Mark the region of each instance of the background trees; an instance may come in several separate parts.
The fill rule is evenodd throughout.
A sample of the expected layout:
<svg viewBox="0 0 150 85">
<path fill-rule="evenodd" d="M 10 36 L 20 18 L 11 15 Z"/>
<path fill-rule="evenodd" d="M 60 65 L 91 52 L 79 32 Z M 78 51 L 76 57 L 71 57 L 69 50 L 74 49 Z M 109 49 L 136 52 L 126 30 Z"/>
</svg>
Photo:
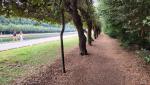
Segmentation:
<svg viewBox="0 0 150 85">
<path fill-rule="evenodd" d="M 150 38 L 149 40 L 150 34 L 150 8 L 150 1 L 148 0 L 99 0 L 99 5 L 98 9 L 99 11 L 99 15 L 104 18 L 101 18 L 104 22 L 103 26 L 106 28 L 104 29 L 106 33 L 113 37 L 115 37 L 119 39 L 123 42 L 123 45 L 127 45 L 136 44 L 141 48 L 150 48 L 147 46 L 150 46 Z"/>
<path fill-rule="evenodd" d="M 0 13 L 1 15 L 5 15 L 10 17 L 13 16 L 29 18 L 33 18 L 39 20 L 46 21 L 50 21 L 61 24 L 61 11 L 62 7 L 64 7 L 64 11 L 65 23 L 72 21 L 74 22 L 74 26 L 75 25 L 78 32 L 79 38 L 79 43 L 80 53 L 81 55 L 85 55 L 87 54 L 86 43 L 86 38 L 84 34 L 83 25 L 82 16 L 84 16 L 83 11 L 87 13 L 88 14 L 86 18 L 84 19 L 87 21 L 88 27 L 90 30 L 88 33 L 89 39 L 90 41 L 92 22 L 95 21 L 91 19 L 94 19 L 91 17 L 94 12 L 91 11 L 94 10 L 92 0 L 2 0 L 0 3 L 2 3 L 0 6 Z M 82 10 L 82 11 L 80 10 L 81 8 Z M 90 12 L 87 11 L 90 10 Z M 89 19 L 89 20 L 87 19 L 88 17 Z M 63 2 L 64 4 L 61 3 Z M 91 16 L 90 14 L 91 12 Z"/>
<path fill-rule="evenodd" d="M 19 18 L 15 17 L 7 18 L 3 16 L 0 16 L 0 32 L 2 32 L 4 34 L 8 34 L 13 33 L 14 30 L 18 32 L 23 31 L 23 33 L 42 33 L 55 32 L 59 32 L 61 31 L 60 27 L 62 26 L 56 23 L 46 22 L 42 22 L 41 20 L 41 22 L 36 20 L 23 18 L 17 17 Z M 75 31 L 74 27 L 75 28 L 71 23 L 69 23 L 65 25 L 67 26 L 66 27 L 65 32 L 71 32 Z"/>
</svg>

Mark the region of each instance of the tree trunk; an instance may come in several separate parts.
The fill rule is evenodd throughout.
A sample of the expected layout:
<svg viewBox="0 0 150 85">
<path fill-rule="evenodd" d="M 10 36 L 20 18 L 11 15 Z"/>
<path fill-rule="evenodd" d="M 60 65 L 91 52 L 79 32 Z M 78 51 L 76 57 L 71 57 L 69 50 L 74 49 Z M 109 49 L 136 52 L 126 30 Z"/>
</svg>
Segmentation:
<svg viewBox="0 0 150 85">
<path fill-rule="evenodd" d="M 86 36 L 84 35 L 83 24 L 81 20 L 81 17 L 78 12 L 77 3 L 79 0 L 75 0 L 67 1 L 64 0 L 65 4 L 65 8 L 67 9 L 67 13 L 68 11 L 69 13 L 72 17 L 74 24 L 75 25 L 78 32 L 79 39 L 79 43 L 80 53 L 82 55 L 87 55 L 88 53 L 87 54 L 86 43 Z"/>
<path fill-rule="evenodd" d="M 86 42 L 86 38 L 84 34 L 83 30 L 78 29 L 80 30 L 76 29 L 78 30 L 79 42 L 80 54 L 83 55 L 87 55 Z"/>
<path fill-rule="evenodd" d="M 91 34 L 92 28 L 92 21 L 90 16 L 89 13 L 84 10 L 85 9 L 79 8 L 80 11 L 87 24 L 88 28 L 88 36 L 87 34 L 88 40 L 88 44 L 91 45 L 93 44 L 91 43 L 93 40 L 91 36 L 92 32 Z"/>
<path fill-rule="evenodd" d="M 91 45 L 93 45 L 91 43 L 93 39 L 92 39 L 91 35 L 92 27 L 92 21 L 90 20 L 87 21 L 88 31 L 88 44 Z"/>
<path fill-rule="evenodd" d="M 86 42 L 86 36 L 84 34 L 83 25 L 81 20 L 81 16 L 79 15 L 77 10 L 75 11 L 71 14 L 71 15 L 73 19 L 73 21 L 75 25 L 78 32 L 79 39 L 79 43 L 80 53 L 82 55 L 87 55 Z"/>
<path fill-rule="evenodd" d="M 65 23 L 64 10 L 62 10 L 61 14 L 62 12 L 62 29 L 60 35 L 61 45 L 61 49 L 62 63 L 62 69 L 63 73 L 66 73 L 65 69 L 65 65 L 64 52 L 64 48 L 63 39 L 63 35 L 65 28 Z"/>
<path fill-rule="evenodd" d="M 97 38 L 96 34 L 97 36 L 96 25 L 93 24 L 93 28 L 94 36 L 95 40 Z"/>
</svg>

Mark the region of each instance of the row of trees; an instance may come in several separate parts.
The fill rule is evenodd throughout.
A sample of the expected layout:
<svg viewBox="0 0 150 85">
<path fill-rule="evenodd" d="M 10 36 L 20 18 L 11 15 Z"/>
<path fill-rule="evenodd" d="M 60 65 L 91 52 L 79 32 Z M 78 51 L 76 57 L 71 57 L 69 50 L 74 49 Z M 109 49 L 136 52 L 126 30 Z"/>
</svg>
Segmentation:
<svg viewBox="0 0 150 85">
<path fill-rule="evenodd" d="M 56 32 L 60 32 L 60 28 L 55 28 L 49 29 L 51 28 L 41 26 L 27 25 L 17 25 L 13 24 L 3 25 L 0 24 L 0 32 L 2 32 L 4 34 L 11 34 L 15 31 L 19 32 L 22 31 L 24 33 L 45 33 Z"/>
<path fill-rule="evenodd" d="M 72 21 L 76 27 L 78 33 L 79 39 L 79 43 L 80 53 L 81 55 L 85 55 L 89 53 L 87 53 L 86 44 L 86 38 L 84 34 L 83 23 L 84 22 L 86 23 L 88 30 L 88 41 L 90 46 L 91 44 L 92 39 L 91 34 L 92 27 L 94 31 L 95 29 L 95 39 L 97 36 L 99 32 L 100 34 L 100 28 L 96 14 L 94 9 L 92 0 L 2 0 L 0 3 L 2 3 L 0 6 L 0 13 L 1 15 L 12 16 L 17 16 L 22 17 L 33 18 L 44 21 L 50 21 L 56 23 L 60 23 L 63 21 L 61 20 L 65 20 L 65 23 Z M 64 14 L 64 18 L 63 16 Z M 62 17 L 63 19 L 61 19 Z"/>
<path fill-rule="evenodd" d="M 61 30 L 60 28 L 62 27 L 58 24 L 51 23 L 47 23 L 41 22 L 34 20 L 23 18 L 17 17 L 19 18 L 15 17 L 7 18 L 3 16 L 0 16 L 0 32 L 2 32 L 4 34 L 9 34 L 14 32 L 12 31 L 16 31 L 18 32 L 22 31 L 24 33 L 41 33 L 56 32 L 60 32 Z M 65 32 L 73 32 L 75 31 L 74 27 L 75 28 L 72 24 L 67 24 L 67 28 L 66 26 Z"/>
<path fill-rule="evenodd" d="M 41 24 L 41 23 L 35 20 L 27 19 L 25 18 L 13 17 L 8 18 L 4 16 L 0 16 L 0 24 L 6 25 L 11 24 L 21 25 L 19 24 L 26 25 L 24 24 L 29 25 L 36 25 Z"/>
<path fill-rule="evenodd" d="M 99 15 L 101 16 L 101 20 L 103 20 L 103 25 L 105 29 L 104 29 L 106 33 L 113 37 L 115 37 L 119 39 L 123 42 L 124 45 L 130 45 L 135 44 L 139 46 L 139 48 L 145 48 L 150 49 L 150 0 L 99 0 L 99 8 L 98 6 Z"/>
</svg>

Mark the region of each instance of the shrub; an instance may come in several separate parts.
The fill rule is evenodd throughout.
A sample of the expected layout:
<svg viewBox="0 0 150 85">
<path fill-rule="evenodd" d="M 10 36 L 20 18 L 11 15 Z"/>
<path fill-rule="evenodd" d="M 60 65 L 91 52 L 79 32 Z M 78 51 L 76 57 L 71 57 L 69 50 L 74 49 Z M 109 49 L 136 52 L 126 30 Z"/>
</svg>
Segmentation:
<svg viewBox="0 0 150 85">
<path fill-rule="evenodd" d="M 146 63 L 150 63 L 150 51 L 149 51 L 145 49 L 142 49 L 136 53 L 140 54 L 138 55 L 143 58 Z"/>
<path fill-rule="evenodd" d="M 139 45 L 140 48 L 145 48 L 145 45 L 149 45 L 150 43 L 150 23 L 150 12 L 148 8 L 150 8 L 150 0 L 115 0 L 99 0 L 99 5 L 98 9 L 99 15 L 104 19 L 102 19 L 105 25 L 101 25 L 104 26 L 105 26 L 104 31 L 106 33 L 110 36 L 116 38 L 120 39 L 122 42 L 122 43 L 126 45 L 135 44 Z"/>
<path fill-rule="evenodd" d="M 56 24 L 52 24 L 48 23 L 40 22 L 34 20 L 23 18 L 12 18 L 14 17 L 10 18 L 6 18 L 2 16 L 0 16 L 0 32 L 2 32 L 6 34 L 9 34 L 13 32 L 14 30 L 18 32 L 21 31 L 23 31 L 23 33 L 45 33 L 56 32 L 60 32 L 61 30 L 61 25 Z M 69 24 L 67 24 L 66 27 L 65 31 L 67 32 L 71 32 L 75 31 L 75 27 L 73 25 Z"/>
</svg>

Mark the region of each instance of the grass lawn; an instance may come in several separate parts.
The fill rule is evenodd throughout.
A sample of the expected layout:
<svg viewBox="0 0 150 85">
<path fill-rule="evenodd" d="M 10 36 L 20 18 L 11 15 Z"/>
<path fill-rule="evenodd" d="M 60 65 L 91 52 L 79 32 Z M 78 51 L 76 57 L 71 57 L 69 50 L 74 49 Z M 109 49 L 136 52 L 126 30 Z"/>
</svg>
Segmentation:
<svg viewBox="0 0 150 85">
<path fill-rule="evenodd" d="M 11 81 L 20 76 L 24 75 L 24 73 L 28 72 L 31 68 L 33 69 L 38 67 L 39 66 L 43 64 L 45 64 L 49 62 L 53 62 L 57 57 L 55 56 L 59 53 L 60 47 L 60 41 L 51 41 L 53 42 L 49 42 L 36 45 L 20 48 L 6 51 L 0 52 L 0 85 L 8 85 Z M 78 38 L 76 37 L 72 37 L 70 38 L 64 39 L 64 45 L 65 49 L 68 49 L 74 47 L 78 45 Z"/>
</svg>

